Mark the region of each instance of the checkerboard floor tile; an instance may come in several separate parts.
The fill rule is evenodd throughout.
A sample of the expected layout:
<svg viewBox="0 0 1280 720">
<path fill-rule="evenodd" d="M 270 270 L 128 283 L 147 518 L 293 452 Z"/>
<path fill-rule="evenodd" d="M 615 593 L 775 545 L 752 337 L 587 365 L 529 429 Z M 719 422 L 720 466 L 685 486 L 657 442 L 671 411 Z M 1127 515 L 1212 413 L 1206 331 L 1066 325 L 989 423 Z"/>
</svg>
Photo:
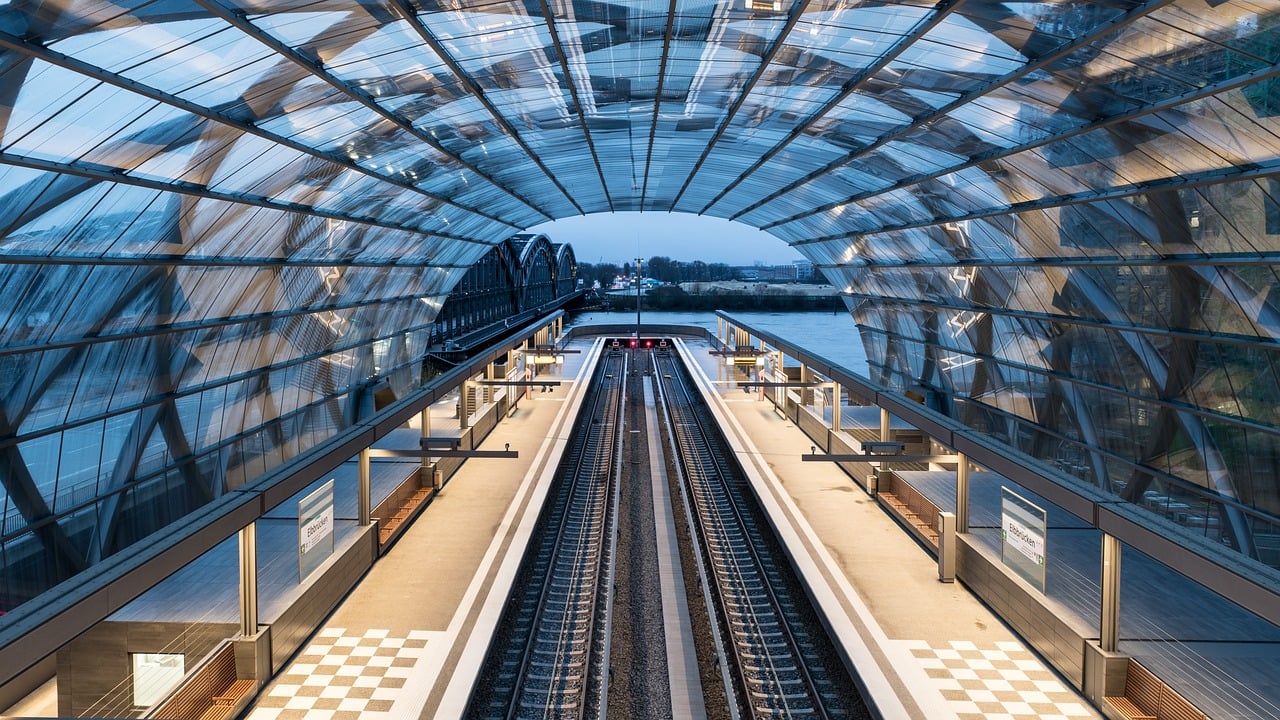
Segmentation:
<svg viewBox="0 0 1280 720">
<path fill-rule="evenodd" d="M 910 651 L 960 720 L 1076 720 L 1101 717 L 1074 690 L 1067 686 L 1030 651 L 1017 642 L 1000 642 L 983 646 L 967 641 L 952 641 L 945 647 L 933 647 L 922 641 L 908 643 Z"/>
<path fill-rule="evenodd" d="M 371 629 L 359 634 L 348 634 L 343 628 L 323 628 L 257 700 L 254 708 L 248 716 L 249 720 L 355 720 L 377 713 L 388 713 L 400 693 L 412 669 L 426 649 L 429 633 L 415 630 L 403 637 L 394 637 L 386 630 Z"/>
</svg>

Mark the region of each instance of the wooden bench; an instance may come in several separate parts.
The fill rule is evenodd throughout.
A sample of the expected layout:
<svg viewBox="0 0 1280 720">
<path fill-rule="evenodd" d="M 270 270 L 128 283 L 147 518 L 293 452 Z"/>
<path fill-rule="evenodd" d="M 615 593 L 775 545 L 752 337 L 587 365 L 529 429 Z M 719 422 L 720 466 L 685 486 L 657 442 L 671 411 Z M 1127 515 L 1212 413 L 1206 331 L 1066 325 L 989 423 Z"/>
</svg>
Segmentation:
<svg viewBox="0 0 1280 720">
<path fill-rule="evenodd" d="M 431 488 L 419 488 L 401 503 L 396 512 L 379 528 L 379 544 L 385 544 L 392 538 L 399 527 L 425 503 L 431 493 Z"/>
<path fill-rule="evenodd" d="M 236 679 L 222 691 L 211 698 L 212 705 L 201 714 L 199 720 L 224 720 L 230 717 L 237 703 L 256 688 L 256 682 L 251 679 Z"/>
<path fill-rule="evenodd" d="M 1138 662 L 1130 658 L 1127 664 L 1124 696 L 1105 696 L 1104 700 L 1108 706 L 1126 720 L 1208 720 L 1206 715 L 1195 707 Z"/>
<path fill-rule="evenodd" d="M 913 530 L 917 537 L 936 551 L 938 545 L 937 519 L 939 512 L 938 508 L 922 494 L 910 485 L 902 481 L 894 474 L 890 473 L 885 488 L 881 488 L 876 496 L 897 516 Z"/>
<path fill-rule="evenodd" d="M 1148 713 L 1136 705 L 1125 696 L 1107 696 L 1104 701 L 1123 716 L 1127 720 L 1157 720 L 1156 716 Z"/>
<path fill-rule="evenodd" d="M 242 700 L 257 689 L 256 680 L 237 678 L 233 645 L 227 641 L 211 653 L 185 680 L 183 685 L 152 711 L 150 717 L 172 720 L 225 720 L 238 710 Z"/>
<path fill-rule="evenodd" d="M 251 679 L 237 679 L 226 689 L 219 694 L 214 696 L 212 700 L 215 705 L 233 705 L 243 697 L 251 692 L 255 689 L 255 681 Z"/>
</svg>

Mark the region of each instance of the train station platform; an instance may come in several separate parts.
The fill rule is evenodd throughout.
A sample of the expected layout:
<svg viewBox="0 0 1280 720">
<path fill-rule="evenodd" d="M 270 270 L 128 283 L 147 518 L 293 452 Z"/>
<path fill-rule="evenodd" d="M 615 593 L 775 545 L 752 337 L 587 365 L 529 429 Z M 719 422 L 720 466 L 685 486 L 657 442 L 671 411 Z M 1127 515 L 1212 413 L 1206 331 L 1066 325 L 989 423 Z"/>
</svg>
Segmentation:
<svg viewBox="0 0 1280 720">
<path fill-rule="evenodd" d="M 961 584 L 939 582 L 936 561 L 834 463 L 803 462 L 800 457 L 809 452 L 813 442 L 794 423 L 775 412 L 773 404 L 738 389 L 735 382 L 718 381 L 724 363 L 707 341 L 688 341 L 692 374 L 712 400 L 711 406 L 788 550 L 860 676 L 866 694 L 884 717 L 975 720 L 982 718 L 1100 718 L 1100 714 L 1027 646 L 996 615 Z"/>
<path fill-rule="evenodd" d="M 250 720 L 349 720 L 371 716 L 445 718 L 461 716 L 474 685 L 549 480 L 572 425 L 588 372 L 590 336 L 571 341 L 568 348 L 582 350 L 561 368 L 561 387 L 534 396 L 494 430 L 480 448 L 500 448 L 507 443 L 521 451 L 519 460 L 470 460 L 285 668 L 262 691 L 247 716 Z M 773 521 L 829 614 L 835 607 L 835 636 L 862 675 L 865 691 L 883 717 L 955 720 L 986 718 L 1096 718 L 1102 717 L 960 584 L 938 582 L 934 560 L 835 466 L 800 462 L 810 442 L 799 429 L 770 410 L 771 406 L 711 380 L 707 373 L 717 361 L 706 341 L 689 341 L 703 386 L 719 397 L 723 427 L 761 493 Z"/>
<path fill-rule="evenodd" d="M 930 680 L 941 680 L 947 702 L 968 702 L 925 647 L 1016 642 L 1035 653 L 1072 688 L 1082 688 L 1099 705 L 1104 685 L 1108 696 L 1155 689 L 1166 706 L 1156 717 L 1214 718 L 1221 720 L 1280 718 L 1280 687 L 1273 668 L 1280 657 L 1280 628 L 1134 548 L 1123 548 L 1118 652 L 1110 655 L 1098 650 L 1100 628 L 1101 560 L 1099 530 L 1000 472 L 970 470 L 967 477 L 968 529 L 958 540 L 965 572 L 954 586 L 937 582 L 937 538 L 923 537 L 918 525 L 889 508 L 903 499 L 886 497 L 885 485 L 916 497 L 924 508 L 957 514 L 957 474 L 954 463 L 915 469 L 900 465 L 875 480 L 883 488 L 877 500 L 871 479 L 847 474 L 834 462 L 805 462 L 802 455 L 855 452 L 864 440 L 884 440 L 882 433 L 929 453 L 929 439 L 897 417 L 883 418 L 877 405 L 841 405 L 841 430 L 832 430 L 832 397 L 815 391 L 803 407 L 794 407 L 802 391 L 792 387 L 784 408 L 766 400 L 763 392 L 740 390 L 746 376 L 727 366 L 708 341 L 688 343 L 706 388 L 721 400 L 726 429 L 737 428 L 741 454 L 760 470 L 761 483 L 784 513 L 802 519 L 814 532 L 806 547 L 815 560 L 827 563 L 828 582 L 837 587 L 843 579 L 862 598 L 889 646 L 911 650 L 902 668 L 910 668 L 911 658 L 925 657 Z M 1003 565 L 1001 501 L 1006 488 L 1045 510 L 1046 583 L 1039 589 L 1014 577 Z M 1097 664 L 1115 659 L 1144 679 L 1132 690 Z M 937 600 L 949 590 L 964 593 L 965 604 Z M 845 463 L 847 470 L 873 471 L 868 464 Z M 953 620 L 973 615 L 972 626 Z M 1006 713 L 990 704 L 985 713 Z M 1002 638 L 1013 629 L 1020 639 Z"/>
<path fill-rule="evenodd" d="M 385 713 L 395 717 L 458 717 L 464 708 L 550 480 L 576 413 L 590 369 L 592 341 L 571 343 L 582 354 L 567 354 L 564 363 L 538 377 L 562 382 L 559 386 L 531 389 L 514 411 L 500 422 L 477 449 L 487 450 L 509 448 L 519 451 L 518 459 L 469 459 L 272 682 L 266 685 L 245 717 L 254 720 L 355 720 Z"/>
<path fill-rule="evenodd" d="M 689 366 L 851 666 L 857 667 L 865 696 L 883 717 L 973 720 L 980 718 L 1098 718 L 1103 716 L 1054 665 L 1062 662 L 1013 632 L 1007 611 L 1004 619 L 965 584 L 938 581 L 938 566 L 931 551 L 834 463 L 804 462 L 814 443 L 798 423 L 754 392 L 744 393 L 709 340 L 689 337 L 677 343 L 692 361 Z M 574 424 L 601 341 L 596 330 L 572 334 L 562 364 L 542 370 L 559 387 L 533 387 L 476 449 L 518 449 L 519 459 L 469 459 L 258 696 L 244 717 L 254 720 L 352 720 L 365 717 L 458 717 L 465 709 L 562 450 Z M 1211 718 L 1268 717 L 1276 693 L 1265 688 L 1275 655 L 1274 628 L 1234 620 L 1201 588 L 1180 586 L 1163 597 L 1143 592 L 1123 599 L 1142 616 L 1153 603 L 1172 608 L 1197 643 L 1192 650 L 1219 661 L 1248 646 L 1233 671 L 1244 684 L 1239 692 L 1206 675 L 1202 682 L 1217 685 L 1196 697 Z M 1072 540 L 1087 529 L 1047 503 L 1054 552 L 1074 567 L 1073 582 L 1052 586 L 1046 596 L 1062 621 L 1086 627 L 1098 621 L 1078 611 L 1096 599 L 1096 556 L 1088 542 Z M 999 545 L 999 523 L 981 498 L 1010 479 L 976 471 L 970 478 L 976 508 L 968 536 L 977 545 Z M 1170 675 L 1183 668 L 1172 655 L 1185 647 L 1144 630 L 1144 639 L 1130 641 L 1126 651 Z M 946 509 L 947 486 L 954 483 L 954 471 L 898 472 Z M 878 408 L 843 406 L 841 415 L 846 433 L 868 432 L 880 422 Z M 374 490 L 412 471 L 413 462 L 387 460 L 374 470 Z M 226 624 L 234 623 L 233 594 L 205 597 Z M 433 406 L 433 435 L 447 434 L 452 404 Z M 1126 561 L 1126 568 L 1147 587 L 1163 582 L 1152 569 Z M 379 447 L 412 444 L 417 433 L 408 427 L 379 442 Z M 354 498 L 338 494 L 338 518 L 354 515 Z M 1253 699 L 1244 711 L 1240 696 L 1213 705 L 1214 697 L 1245 692 Z M 1047 646 L 1079 646 L 1079 637 L 1050 638 Z M 829 423 L 831 406 L 809 409 Z M 895 417 L 893 430 L 912 430 Z M 150 607 L 144 602 L 129 610 L 136 614 Z M 338 473 L 355 473 L 352 462 Z"/>
</svg>

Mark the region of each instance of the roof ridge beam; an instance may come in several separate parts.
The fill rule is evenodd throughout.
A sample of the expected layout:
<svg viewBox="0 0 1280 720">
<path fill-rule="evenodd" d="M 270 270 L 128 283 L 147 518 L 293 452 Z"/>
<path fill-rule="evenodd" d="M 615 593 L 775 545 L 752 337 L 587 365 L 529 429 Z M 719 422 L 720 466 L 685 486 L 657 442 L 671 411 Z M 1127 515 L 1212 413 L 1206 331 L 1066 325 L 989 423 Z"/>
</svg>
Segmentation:
<svg viewBox="0 0 1280 720">
<path fill-rule="evenodd" d="M 789 132 L 785 137 L 762 155 L 700 210 L 698 214 L 704 214 L 753 173 L 778 154 L 813 125 L 834 109 L 848 97 L 864 86 L 869 80 L 964 4 L 968 0 L 939 0 L 932 10 L 932 16 L 922 21 L 911 31 L 904 35 L 875 62 L 858 73 L 853 79 L 849 80 L 835 96 Z"/>
<path fill-rule="evenodd" d="M 604 174 L 603 167 L 598 154 L 586 120 L 584 107 L 579 97 L 578 90 L 569 67 L 564 45 L 560 39 L 559 33 L 556 28 L 555 17 L 548 0 L 537 0 L 540 6 L 564 75 L 564 81 L 577 112 L 587 146 L 594 162 L 601 184 L 602 191 L 612 213 L 615 209 L 614 204 Z"/>
<path fill-rule="evenodd" d="M 640 209 L 643 212 L 646 199 L 654 147 L 660 113 L 669 57 L 678 5 L 677 0 L 668 0 L 667 21 L 660 60 L 651 124 L 645 161 L 645 170 L 641 188 Z"/>
</svg>

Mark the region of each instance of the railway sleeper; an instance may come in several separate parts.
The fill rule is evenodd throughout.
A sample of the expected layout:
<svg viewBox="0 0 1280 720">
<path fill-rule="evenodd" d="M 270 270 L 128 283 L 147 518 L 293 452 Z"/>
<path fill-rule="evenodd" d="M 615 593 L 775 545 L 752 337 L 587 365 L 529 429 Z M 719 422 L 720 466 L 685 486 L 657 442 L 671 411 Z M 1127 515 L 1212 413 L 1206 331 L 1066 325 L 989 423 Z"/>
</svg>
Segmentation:
<svg viewBox="0 0 1280 720">
<path fill-rule="evenodd" d="M 575 598 L 584 595 L 590 595 L 594 590 L 594 583 L 589 583 L 592 587 L 584 587 L 585 582 L 581 580 L 570 580 L 556 581 L 554 578 L 549 587 L 548 595 L 564 598 Z"/>
<path fill-rule="evenodd" d="M 742 667 L 744 674 L 758 674 L 773 673 L 788 674 L 800 672 L 799 666 L 795 664 L 785 665 L 775 663 L 768 666 L 751 664 L 744 660 Z"/>
<path fill-rule="evenodd" d="M 576 693 L 559 693 L 555 692 L 543 693 L 528 691 L 522 694 L 519 704 L 520 712 L 517 717 L 541 718 L 552 717 L 576 717 L 580 702 L 580 698 L 576 697 Z"/>
<path fill-rule="evenodd" d="M 584 673 L 576 672 L 567 674 L 554 669 L 548 669 L 552 671 L 542 674 L 536 674 L 531 672 L 526 675 L 527 680 L 534 683 L 559 682 L 572 683 L 580 683 L 584 681 L 585 677 Z"/>
<path fill-rule="evenodd" d="M 777 633 L 784 627 L 775 614 L 767 612 L 744 614 L 729 618 L 730 625 L 735 631 L 750 632 L 762 632 Z"/>
<path fill-rule="evenodd" d="M 749 627 L 744 629 L 736 629 L 732 630 L 731 635 L 736 639 L 740 639 L 757 638 L 771 645 L 775 642 L 780 641 L 786 641 L 787 637 L 784 633 L 776 629 L 754 628 Z"/>
<path fill-rule="evenodd" d="M 819 716 L 817 709 L 811 706 L 798 708 L 789 706 L 780 707 L 762 706 L 753 706 L 753 714 L 758 717 L 815 717 Z"/>
<path fill-rule="evenodd" d="M 570 587 L 575 584 L 583 582 L 587 578 L 595 574 L 591 572 L 587 572 L 587 568 L 573 567 L 575 568 L 562 568 L 552 574 L 551 578 L 553 586 L 566 587 Z"/>
<path fill-rule="evenodd" d="M 537 658 L 534 662 L 541 663 L 565 664 L 564 658 L 568 657 L 573 658 L 569 663 L 581 664 L 588 650 L 589 642 L 578 638 L 565 639 L 561 638 L 559 642 L 546 643 L 535 642 L 533 646 L 533 655 Z M 545 658 L 554 658 L 549 661 Z"/>
<path fill-rule="evenodd" d="M 575 646 L 584 646 L 590 628 L 582 629 L 582 623 L 574 618 L 564 618 L 557 621 L 551 621 L 541 624 L 534 637 L 530 638 L 531 643 L 539 647 L 563 647 L 571 641 Z"/>
<path fill-rule="evenodd" d="M 753 656 L 786 657 L 790 655 L 790 649 L 785 642 L 758 642 L 754 639 L 748 638 L 735 638 L 735 645 L 739 650 L 740 655 L 747 656 Z"/>
<path fill-rule="evenodd" d="M 583 608 L 594 602 L 594 593 L 586 593 L 575 592 L 571 593 L 560 593 L 553 595 L 549 593 L 543 607 L 559 613 L 574 612 L 581 612 Z"/>
<path fill-rule="evenodd" d="M 788 708 L 803 711 L 807 709 L 803 706 L 797 706 L 795 703 L 805 702 L 809 710 L 815 709 L 813 703 L 813 698 L 807 691 L 786 693 L 752 691 L 750 694 L 754 701 L 781 701 L 786 703 Z"/>
<path fill-rule="evenodd" d="M 749 591 L 745 592 L 740 591 L 736 588 L 730 587 L 720 589 L 722 595 L 736 604 L 746 607 L 768 607 L 768 598 L 764 596 L 758 589 L 755 593 Z"/>
<path fill-rule="evenodd" d="M 804 688 L 808 687 L 804 677 L 793 665 L 789 671 L 779 667 L 766 667 L 764 672 L 758 674 L 744 673 L 744 677 L 753 684 L 773 684 L 781 686 L 800 687 Z"/>
</svg>

